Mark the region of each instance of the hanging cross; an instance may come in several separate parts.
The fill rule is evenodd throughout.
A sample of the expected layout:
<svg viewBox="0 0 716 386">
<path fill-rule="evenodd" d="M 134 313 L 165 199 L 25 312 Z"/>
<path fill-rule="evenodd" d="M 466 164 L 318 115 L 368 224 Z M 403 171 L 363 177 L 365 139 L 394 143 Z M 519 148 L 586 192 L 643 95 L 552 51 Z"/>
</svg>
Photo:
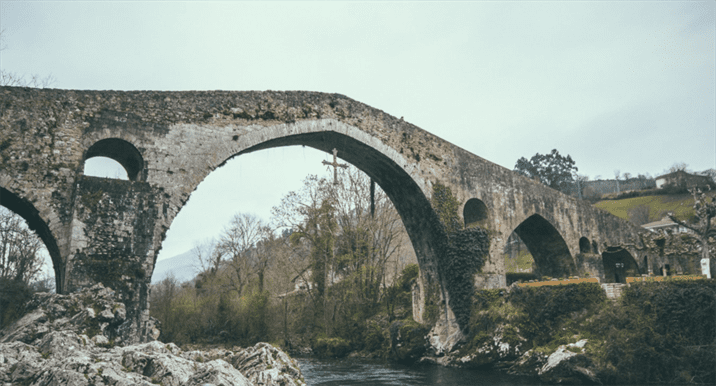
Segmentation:
<svg viewBox="0 0 716 386">
<path fill-rule="evenodd" d="M 375 218 L 375 183 L 373 179 L 371 177 L 370 182 L 370 201 L 371 207 L 370 205 L 371 218 Z"/>
<path fill-rule="evenodd" d="M 337 177 L 337 167 L 346 168 L 349 166 L 345 164 L 339 164 L 337 161 L 337 149 L 334 148 L 332 151 L 333 153 L 333 161 L 332 163 L 324 160 L 322 162 L 323 164 L 331 166 L 334 168 L 334 185 L 338 184 Z"/>
</svg>

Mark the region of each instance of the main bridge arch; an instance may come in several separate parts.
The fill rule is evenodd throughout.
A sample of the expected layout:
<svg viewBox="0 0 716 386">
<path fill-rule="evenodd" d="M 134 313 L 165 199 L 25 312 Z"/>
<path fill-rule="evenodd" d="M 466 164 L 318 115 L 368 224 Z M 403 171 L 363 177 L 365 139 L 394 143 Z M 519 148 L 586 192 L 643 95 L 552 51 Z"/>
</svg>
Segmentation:
<svg viewBox="0 0 716 386">
<path fill-rule="evenodd" d="M 410 162 L 399 152 L 355 127 L 332 119 L 307 122 L 299 122 L 266 127 L 253 127 L 249 132 L 234 139 L 238 134 L 233 134 L 214 143 L 203 145 L 215 149 L 208 152 L 214 162 L 202 163 L 199 168 L 189 171 L 184 168 L 189 180 L 197 182 L 193 189 L 210 173 L 225 164 L 229 159 L 245 154 L 270 148 L 299 145 L 306 146 L 329 153 L 336 149 L 340 158 L 350 163 L 365 173 L 378 184 L 390 199 L 398 212 L 410 237 L 421 267 L 437 273 L 434 263 L 438 248 L 445 241 L 440 239 L 443 235 L 435 233 L 435 222 L 439 221 L 432 209 L 427 192 L 432 185 L 432 181 L 415 176 L 409 166 Z M 170 175 L 175 175 L 178 171 L 170 166 L 166 172 Z M 182 207 L 170 208 L 171 212 L 177 213 Z M 271 171 L 267 171 L 267 178 L 270 178 Z"/>
<path fill-rule="evenodd" d="M 342 158 L 364 171 L 382 187 L 402 217 L 423 269 L 437 271 L 435 256 L 444 237 L 431 229 L 437 217 L 428 203 L 436 181 L 450 188 L 463 205 L 470 202 L 467 221 L 489 229 L 491 236 L 490 253 L 482 272 L 476 279 L 476 287 L 497 287 L 505 285 L 502 250 L 510 233 L 533 214 L 549 220 L 564 240 L 571 257 L 579 253 L 579 238 L 585 237 L 599 245 L 600 251 L 611 245 L 638 244 L 636 227 L 483 159 L 404 121 L 341 95 L 307 92 L 134 92 L 57 90 L 0 87 L 0 185 L 37 207 L 42 218 L 57 240 L 59 258 L 54 260 L 64 274 L 58 287 L 65 292 L 100 281 L 116 289 L 128 305 L 128 317 L 136 321 L 134 328 L 140 329 L 147 317 L 148 287 L 158 250 L 169 226 L 192 192 L 209 173 L 234 156 L 271 147 L 301 144 L 329 152 L 335 147 Z M 127 169 L 131 181 L 114 180 L 83 176 L 82 167 L 85 158 L 102 153 L 116 159 Z"/>
</svg>

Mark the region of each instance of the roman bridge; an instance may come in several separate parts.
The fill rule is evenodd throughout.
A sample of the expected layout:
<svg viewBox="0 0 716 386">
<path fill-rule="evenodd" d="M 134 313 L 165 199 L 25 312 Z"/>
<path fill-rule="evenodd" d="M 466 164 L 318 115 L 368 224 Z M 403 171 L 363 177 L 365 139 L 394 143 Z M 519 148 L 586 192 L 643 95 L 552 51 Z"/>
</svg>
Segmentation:
<svg viewBox="0 0 716 386">
<path fill-rule="evenodd" d="M 329 153 L 335 147 L 341 158 L 362 170 L 383 189 L 395 205 L 407 229 L 423 272 L 440 277 L 436 257 L 444 236 L 431 230 L 438 217 L 430 205 L 433 184 L 439 183 L 450 188 L 461 204 L 460 212 L 466 225 L 479 224 L 490 231 L 490 249 L 486 264 L 475 278 L 477 288 L 494 288 L 506 286 L 503 250 L 513 230 L 527 244 L 541 275 L 560 277 L 588 272 L 604 276 L 600 253 L 628 252 L 630 269 L 636 273 L 646 272 L 645 252 L 638 236 L 640 229 L 607 213 L 472 154 L 405 121 L 338 94 L 307 92 L 224 92 L 83 91 L 0 87 L 0 203 L 24 217 L 46 244 L 53 260 L 58 292 L 66 293 L 99 281 L 116 290 L 126 304 L 139 329 L 147 316 L 149 283 L 164 235 L 191 193 L 206 176 L 234 156 L 273 147 L 303 144 Z M 119 162 L 126 170 L 130 181 L 83 176 L 84 160 L 103 155 Z"/>
</svg>

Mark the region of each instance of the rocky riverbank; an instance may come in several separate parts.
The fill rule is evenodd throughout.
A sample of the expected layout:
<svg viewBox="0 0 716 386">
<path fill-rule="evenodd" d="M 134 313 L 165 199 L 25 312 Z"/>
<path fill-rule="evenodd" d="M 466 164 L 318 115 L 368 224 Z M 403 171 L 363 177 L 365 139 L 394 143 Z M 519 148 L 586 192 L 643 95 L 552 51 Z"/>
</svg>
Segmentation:
<svg viewBox="0 0 716 386">
<path fill-rule="evenodd" d="M 96 286 L 68 295 L 38 293 L 27 306 L 25 315 L 0 333 L 0 383 L 44 386 L 67 385 L 148 385 L 159 384 L 176 386 L 211 385 L 305 385 L 297 362 L 279 349 L 267 343 L 259 343 L 250 348 L 214 349 L 206 351 L 184 351 L 174 344 L 155 341 L 139 344 L 123 345 L 122 330 L 126 320 L 124 304 L 115 301 L 113 291 L 100 285 Z"/>
<path fill-rule="evenodd" d="M 716 311 L 716 283 L 712 280 L 683 281 L 671 280 L 665 282 L 637 283 L 625 287 L 619 299 L 607 299 L 599 285 L 586 283 L 551 287 L 505 289 L 476 291 L 473 297 L 473 308 L 467 335 L 461 337 L 455 345 L 440 351 L 424 343 L 427 348 L 420 361 L 455 367 L 499 369 L 513 375 L 529 375 L 546 384 L 711 384 L 716 383 L 716 326 L 713 322 Z M 413 347 L 420 342 L 403 341 L 400 345 Z"/>
<path fill-rule="evenodd" d="M 595 368 L 594 363 L 587 353 L 585 347 L 588 342 L 585 338 L 577 342 L 559 346 L 553 353 L 549 354 L 533 350 L 524 351 L 522 344 L 513 345 L 502 340 L 503 335 L 497 333 L 489 343 L 466 355 L 458 350 L 438 357 L 434 356 L 426 356 L 421 358 L 419 362 L 451 367 L 468 368 L 491 368 L 503 371 L 512 375 L 530 376 L 545 384 L 596 385 L 602 383 L 597 374 L 599 370 Z"/>
</svg>

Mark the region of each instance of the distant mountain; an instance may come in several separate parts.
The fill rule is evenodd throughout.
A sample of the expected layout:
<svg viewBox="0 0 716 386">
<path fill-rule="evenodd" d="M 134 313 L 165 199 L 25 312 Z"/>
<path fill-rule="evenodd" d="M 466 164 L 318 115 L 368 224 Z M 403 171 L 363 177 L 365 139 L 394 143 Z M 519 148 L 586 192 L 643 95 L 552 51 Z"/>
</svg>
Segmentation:
<svg viewBox="0 0 716 386">
<path fill-rule="evenodd" d="M 192 280 L 196 275 L 198 270 L 196 266 L 198 262 L 193 251 L 189 251 L 167 259 L 161 260 L 156 263 L 151 283 L 155 284 L 163 280 L 172 273 L 180 283 Z"/>
</svg>

